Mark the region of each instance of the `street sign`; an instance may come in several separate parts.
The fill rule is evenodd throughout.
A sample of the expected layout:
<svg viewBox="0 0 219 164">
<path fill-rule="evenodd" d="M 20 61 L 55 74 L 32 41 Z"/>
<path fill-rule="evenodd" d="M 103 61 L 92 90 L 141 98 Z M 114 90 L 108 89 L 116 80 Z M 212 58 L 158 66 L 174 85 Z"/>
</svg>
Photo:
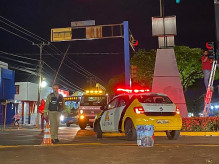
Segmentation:
<svg viewBox="0 0 219 164">
<path fill-rule="evenodd" d="M 90 26 L 94 26 L 95 24 L 95 20 L 88 20 L 86 21 L 81 21 L 71 22 L 71 27 L 77 27 Z"/>
<path fill-rule="evenodd" d="M 62 41 L 68 41 L 72 40 L 72 28 L 70 27 L 66 27 L 68 28 L 59 28 L 51 29 L 51 42 Z"/>
<path fill-rule="evenodd" d="M 86 27 L 86 38 L 90 39 L 97 38 L 102 38 L 102 26 L 92 26 L 90 27 Z"/>
</svg>

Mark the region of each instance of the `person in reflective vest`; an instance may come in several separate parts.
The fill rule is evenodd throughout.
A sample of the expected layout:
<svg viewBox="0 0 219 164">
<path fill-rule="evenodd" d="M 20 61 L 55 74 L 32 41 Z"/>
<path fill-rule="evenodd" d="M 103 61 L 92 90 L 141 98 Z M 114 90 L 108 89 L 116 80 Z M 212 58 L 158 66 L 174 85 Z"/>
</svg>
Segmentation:
<svg viewBox="0 0 219 164">
<path fill-rule="evenodd" d="M 48 117 L 50 121 L 51 139 L 53 143 L 55 143 L 59 142 L 58 135 L 58 130 L 60 121 L 61 111 L 65 108 L 65 104 L 64 99 L 62 95 L 58 93 L 59 86 L 57 84 L 53 86 L 53 93 L 50 93 L 47 97 L 47 98 L 44 111 L 44 117 L 46 118 Z"/>
</svg>

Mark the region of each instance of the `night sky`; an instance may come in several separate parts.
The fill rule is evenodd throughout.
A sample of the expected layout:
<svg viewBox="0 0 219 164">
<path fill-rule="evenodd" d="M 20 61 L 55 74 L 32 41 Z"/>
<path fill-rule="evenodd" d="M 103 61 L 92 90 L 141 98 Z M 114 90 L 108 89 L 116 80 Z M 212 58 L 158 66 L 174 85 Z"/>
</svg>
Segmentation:
<svg viewBox="0 0 219 164">
<path fill-rule="evenodd" d="M 158 49 L 157 37 L 152 37 L 151 17 L 160 15 L 159 0 L 52 0 L 48 1 L 42 0 L 24 0 L 20 1 L 2 0 L 0 3 L 0 10 L 1 16 L 0 20 L 5 21 L 2 17 L 7 19 L 43 38 L 50 41 L 50 32 L 51 28 L 70 27 L 71 21 L 95 20 L 97 25 L 122 23 L 124 21 L 128 21 L 130 30 L 134 36 L 139 42 L 139 48 L 150 49 Z M 52 43 L 60 50 L 64 53 L 70 44 L 69 54 L 60 70 L 60 75 L 82 88 L 86 85 L 86 77 L 70 69 L 69 67 L 78 70 L 78 66 L 72 64 L 69 60 L 72 59 L 87 70 L 101 79 L 102 79 L 105 85 L 111 77 L 124 72 L 123 41 L 120 37 L 120 39 L 106 39 L 87 41 L 81 41 Z M 180 4 L 176 4 L 175 0 L 165 0 L 165 16 L 176 15 L 177 21 L 177 35 L 175 38 L 175 45 L 185 45 L 194 48 L 205 48 L 205 42 L 215 40 L 215 28 L 214 15 L 213 0 L 181 0 Z M 39 48 L 24 40 L 9 33 L 4 30 L 0 29 L 0 51 L 2 51 L 35 59 L 39 59 Z M 43 60 L 54 69 L 58 69 L 62 56 L 58 55 L 53 46 L 44 46 Z M 9 66 L 37 68 L 37 62 L 14 57 L 5 54 L 1 54 L 0 60 L 9 63 Z M 20 71 L 16 71 L 16 81 L 24 81 L 28 80 L 37 82 L 37 77 Z M 44 74 L 50 83 L 55 75 L 53 71 L 44 65 Z M 0 22 L 0 26 L 8 30 L 15 32 L 24 37 L 28 38 L 36 43 L 40 42 L 29 37 Z M 25 65 L 2 57 L 33 63 L 31 65 Z M 133 53 L 130 48 L 131 55 Z"/>
</svg>

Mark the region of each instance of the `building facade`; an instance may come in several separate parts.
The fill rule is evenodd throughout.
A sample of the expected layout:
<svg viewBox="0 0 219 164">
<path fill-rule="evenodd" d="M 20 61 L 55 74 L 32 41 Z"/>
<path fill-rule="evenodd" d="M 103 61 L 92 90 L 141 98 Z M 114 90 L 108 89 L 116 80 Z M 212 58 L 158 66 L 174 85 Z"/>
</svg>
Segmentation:
<svg viewBox="0 0 219 164">
<path fill-rule="evenodd" d="M 16 107 L 19 114 L 20 112 L 21 118 L 22 116 L 21 123 L 24 124 L 29 124 L 36 125 L 37 111 L 38 93 L 38 84 L 33 83 L 29 82 L 16 82 L 15 84 L 16 88 L 16 92 L 15 97 Z M 52 89 L 51 87 L 44 87 L 46 88 L 41 88 L 40 95 L 40 102 L 42 99 L 46 100 L 47 96 L 51 93 Z"/>
<path fill-rule="evenodd" d="M 0 124 L 9 124 L 13 122 L 12 117 L 14 116 L 15 112 L 14 104 L 15 86 L 15 72 L 11 70 L 8 69 L 8 64 L 0 61 L 0 102 L 1 100 L 0 109 Z"/>
</svg>

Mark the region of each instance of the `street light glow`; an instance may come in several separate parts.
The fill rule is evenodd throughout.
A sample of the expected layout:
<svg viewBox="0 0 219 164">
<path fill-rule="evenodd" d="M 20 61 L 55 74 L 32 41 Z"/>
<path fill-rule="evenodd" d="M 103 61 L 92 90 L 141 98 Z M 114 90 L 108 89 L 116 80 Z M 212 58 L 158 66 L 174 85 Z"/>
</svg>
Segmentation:
<svg viewBox="0 0 219 164">
<path fill-rule="evenodd" d="M 47 82 L 46 81 L 42 81 L 41 84 L 42 89 L 43 88 L 47 86 Z"/>
</svg>

